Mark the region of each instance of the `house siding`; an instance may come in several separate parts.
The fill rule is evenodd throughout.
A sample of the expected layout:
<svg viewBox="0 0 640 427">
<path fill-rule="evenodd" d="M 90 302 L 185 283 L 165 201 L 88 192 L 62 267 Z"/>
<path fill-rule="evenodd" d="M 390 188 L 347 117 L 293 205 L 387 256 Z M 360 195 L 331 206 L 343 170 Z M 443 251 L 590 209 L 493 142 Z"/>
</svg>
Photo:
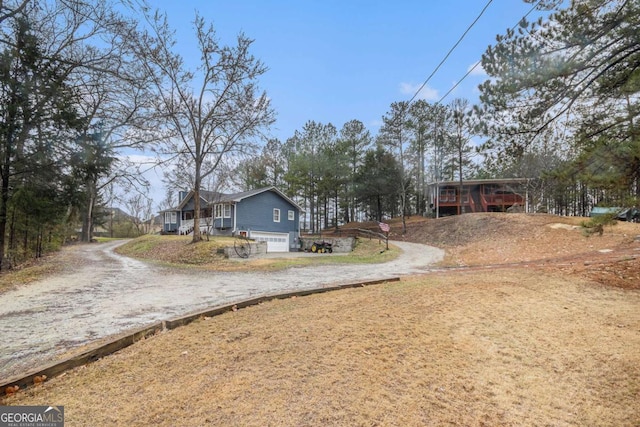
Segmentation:
<svg viewBox="0 0 640 427">
<path fill-rule="evenodd" d="M 299 212 L 297 208 L 279 195 L 272 191 L 266 191 L 254 196 L 244 199 L 237 204 L 237 217 L 238 231 L 256 231 L 280 233 L 289 233 L 289 240 L 290 250 L 297 250 L 298 246 L 299 226 Z M 273 209 L 280 209 L 280 222 L 273 222 Z M 293 221 L 288 219 L 288 211 L 291 210 L 295 213 Z"/>
<path fill-rule="evenodd" d="M 299 250 L 300 225 L 300 208 L 274 188 L 266 189 L 226 195 L 219 193 L 215 194 L 215 201 L 206 202 L 202 199 L 201 208 L 207 212 L 207 221 L 209 233 L 216 235 L 232 235 L 233 233 L 245 231 L 249 234 L 253 232 L 272 233 L 286 233 L 289 237 L 289 251 L 295 251 Z M 164 232 L 174 232 L 179 230 L 183 218 L 188 211 L 191 222 L 194 205 L 194 200 L 192 195 L 187 198 L 181 194 L 183 206 L 177 212 L 177 224 L 163 224 Z M 231 206 L 230 218 L 216 218 L 212 220 L 211 216 L 215 214 L 217 204 L 227 204 Z M 273 221 L 274 209 L 280 209 L 280 222 Z M 289 219 L 289 212 L 292 212 L 292 219 Z"/>
<path fill-rule="evenodd" d="M 182 209 L 182 211 L 194 211 L 195 208 L 194 197 L 190 197 L 189 199 Z M 205 207 L 206 203 L 207 202 L 201 199 L 201 209 Z"/>
<path fill-rule="evenodd" d="M 234 230 L 233 217 L 235 208 L 232 204 L 231 209 L 231 214 L 230 218 L 215 218 L 211 230 L 212 235 L 225 236 L 231 236 Z"/>
</svg>

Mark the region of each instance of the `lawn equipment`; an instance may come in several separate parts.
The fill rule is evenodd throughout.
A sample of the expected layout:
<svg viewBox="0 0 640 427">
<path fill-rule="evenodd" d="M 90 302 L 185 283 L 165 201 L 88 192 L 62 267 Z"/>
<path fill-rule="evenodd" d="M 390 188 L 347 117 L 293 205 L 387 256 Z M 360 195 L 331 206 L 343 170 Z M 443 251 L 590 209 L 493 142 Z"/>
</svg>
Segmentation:
<svg viewBox="0 0 640 427">
<path fill-rule="evenodd" d="M 311 252 L 316 253 L 332 253 L 332 251 L 333 253 L 332 244 L 328 242 L 323 241 L 321 242 L 314 242 L 311 247 Z"/>
</svg>

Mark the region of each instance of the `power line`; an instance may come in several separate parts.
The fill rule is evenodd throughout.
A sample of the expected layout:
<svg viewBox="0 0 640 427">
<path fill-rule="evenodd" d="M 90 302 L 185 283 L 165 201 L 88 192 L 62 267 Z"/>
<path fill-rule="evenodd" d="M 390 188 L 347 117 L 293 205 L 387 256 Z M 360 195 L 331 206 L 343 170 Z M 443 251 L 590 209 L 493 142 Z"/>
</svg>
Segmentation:
<svg viewBox="0 0 640 427">
<path fill-rule="evenodd" d="M 443 95 L 437 103 L 439 104 L 460 85 L 464 79 L 470 75 L 478 66 L 481 63 L 478 61 Z M 515 30 L 516 28 L 522 20 L 527 18 L 537 7 L 542 0 L 539 0 L 510 30 Z M 414 97 L 415 99 L 415 94 Z"/>
<path fill-rule="evenodd" d="M 480 13 L 464 32 L 458 40 L 441 61 L 420 87 L 409 101 L 409 105 L 416 98 L 421 90 L 426 86 L 429 81 L 435 74 L 461 42 L 466 35 L 482 16 L 493 0 L 489 0 Z"/>
</svg>

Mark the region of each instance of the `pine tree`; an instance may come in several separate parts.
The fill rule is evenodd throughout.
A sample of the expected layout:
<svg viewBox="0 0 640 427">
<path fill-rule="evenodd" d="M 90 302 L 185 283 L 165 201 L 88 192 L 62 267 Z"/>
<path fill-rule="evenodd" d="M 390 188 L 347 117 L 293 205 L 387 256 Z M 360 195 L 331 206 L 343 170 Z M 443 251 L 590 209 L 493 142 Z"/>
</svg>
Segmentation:
<svg viewBox="0 0 640 427">
<path fill-rule="evenodd" d="M 570 145 L 566 151 L 577 154 L 575 167 L 596 174 L 582 174 L 581 179 L 591 185 L 600 186 L 602 172 L 619 182 L 616 192 L 635 196 L 636 202 L 640 197 L 640 137 L 637 124 L 640 107 L 638 93 L 640 89 L 640 0 L 575 0 L 553 13 L 548 20 L 531 23 L 523 21 L 517 29 L 498 37 L 496 45 L 489 48 L 482 57 L 482 65 L 491 78 L 481 85 L 481 99 L 484 104 L 484 115 L 491 118 L 490 137 L 492 146 L 501 150 L 503 156 L 519 157 L 542 143 L 561 128 Z"/>
</svg>

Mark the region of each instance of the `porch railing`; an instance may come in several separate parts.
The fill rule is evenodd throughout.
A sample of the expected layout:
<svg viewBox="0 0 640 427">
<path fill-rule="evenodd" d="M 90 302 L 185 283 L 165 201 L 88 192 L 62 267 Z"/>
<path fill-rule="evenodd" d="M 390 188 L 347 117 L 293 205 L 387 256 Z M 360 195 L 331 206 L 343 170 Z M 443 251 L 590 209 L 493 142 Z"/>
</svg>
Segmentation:
<svg viewBox="0 0 640 427">
<path fill-rule="evenodd" d="M 193 231 L 194 227 L 194 219 L 188 220 L 182 220 L 178 232 L 179 235 L 188 235 Z M 199 227 L 201 232 L 207 232 L 209 227 L 207 223 L 207 218 L 200 218 L 199 223 Z M 210 220 L 209 218 L 209 222 L 211 222 Z"/>
</svg>

